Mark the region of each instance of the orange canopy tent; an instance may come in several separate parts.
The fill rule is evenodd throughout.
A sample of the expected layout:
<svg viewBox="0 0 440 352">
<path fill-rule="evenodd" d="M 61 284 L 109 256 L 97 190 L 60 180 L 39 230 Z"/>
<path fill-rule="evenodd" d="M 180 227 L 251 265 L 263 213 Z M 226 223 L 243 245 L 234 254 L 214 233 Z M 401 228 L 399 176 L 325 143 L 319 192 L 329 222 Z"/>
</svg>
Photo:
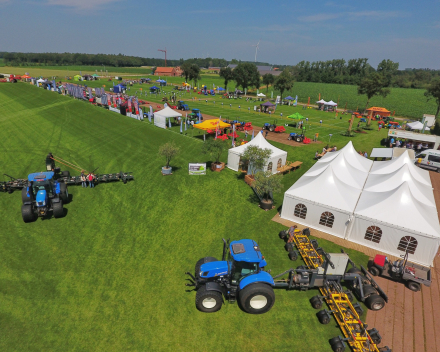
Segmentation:
<svg viewBox="0 0 440 352">
<path fill-rule="evenodd" d="M 372 107 L 368 109 L 367 108 L 368 115 L 372 114 L 372 116 L 380 115 L 382 117 L 386 117 L 390 116 L 391 112 L 384 108 L 380 107 Z"/>
<path fill-rule="evenodd" d="M 205 131 L 209 130 L 213 130 L 226 128 L 232 126 L 229 124 L 224 122 L 219 119 L 208 119 L 210 120 L 205 120 L 204 122 L 197 124 L 193 124 L 194 128 L 200 129 Z"/>
<path fill-rule="evenodd" d="M 21 76 L 22 80 L 23 78 L 26 79 L 31 78 L 31 77 L 27 75 L 25 75 Z"/>
</svg>

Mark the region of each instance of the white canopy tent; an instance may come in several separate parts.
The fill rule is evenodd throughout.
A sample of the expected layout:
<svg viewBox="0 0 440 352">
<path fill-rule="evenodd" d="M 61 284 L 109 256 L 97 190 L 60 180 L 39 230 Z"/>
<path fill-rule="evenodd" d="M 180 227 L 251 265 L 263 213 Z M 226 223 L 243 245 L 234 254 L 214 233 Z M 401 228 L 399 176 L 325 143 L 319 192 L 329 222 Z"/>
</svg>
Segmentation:
<svg viewBox="0 0 440 352">
<path fill-rule="evenodd" d="M 169 118 L 177 117 L 181 117 L 183 115 L 173 110 L 168 106 L 163 109 L 159 111 L 154 113 L 154 125 L 161 128 L 166 128 L 166 120 Z"/>
<path fill-rule="evenodd" d="M 331 100 L 332 101 L 326 102 L 325 101 L 324 105 L 335 106 L 337 106 L 337 103 L 336 103 Z"/>
<path fill-rule="evenodd" d="M 322 100 L 316 101 L 316 104 L 326 104 L 327 102 L 325 100 L 321 99 Z"/>
<path fill-rule="evenodd" d="M 258 93 L 257 96 L 260 97 L 266 97 L 266 95 L 262 93 Z"/>
<path fill-rule="evenodd" d="M 373 162 L 356 153 L 350 141 L 345 147 L 338 151 L 327 153 L 292 186 L 285 193 L 281 217 L 317 229 L 327 232 L 338 237 L 344 237 L 349 223 L 349 219 L 355 208 L 371 166 Z"/>
<path fill-rule="evenodd" d="M 277 168 L 285 165 L 287 157 L 287 152 L 272 145 L 267 141 L 261 133 L 257 133 L 254 139 L 246 144 L 233 148 L 229 149 L 228 154 L 228 160 L 227 167 L 235 171 L 238 171 L 240 163 L 240 158 L 248 146 L 253 145 L 257 146 L 262 149 L 270 149 L 272 152 L 264 168 L 265 171 L 272 171 L 273 174 L 277 173 Z"/>
<path fill-rule="evenodd" d="M 408 123 L 407 122 L 407 126 L 412 130 L 423 130 L 424 124 L 423 124 L 419 121 L 414 121 L 416 122 Z M 430 130 L 430 128 L 428 127 L 426 127 L 425 130 Z"/>
<path fill-rule="evenodd" d="M 436 207 L 428 205 L 424 202 L 419 201 L 420 198 L 407 180 L 393 190 L 379 192 L 363 191 L 355 211 L 348 240 L 361 244 L 398 257 L 405 254 L 406 250 L 410 251 L 409 259 L 423 265 L 431 266 L 440 245 L 440 226 Z"/>
</svg>

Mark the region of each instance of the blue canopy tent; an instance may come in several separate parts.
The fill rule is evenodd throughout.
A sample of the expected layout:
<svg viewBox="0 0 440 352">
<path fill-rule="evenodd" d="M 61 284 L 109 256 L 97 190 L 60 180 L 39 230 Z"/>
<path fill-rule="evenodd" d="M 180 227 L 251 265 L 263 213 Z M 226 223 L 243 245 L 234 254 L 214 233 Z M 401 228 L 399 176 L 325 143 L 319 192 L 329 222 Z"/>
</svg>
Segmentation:
<svg viewBox="0 0 440 352">
<path fill-rule="evenodd" d="M 295 100 L 293 97 L 289 96 L 285 98 L 283 99 L 285 100 Z"/>
<path fill-rule="evenodd" d="M 126 90 L 126 86 L 122 84 L 118 84 L 113 87 L 113 92 L 116 93 L 123 93 L 124 90 Z"/>
<path fill-rule="evenodd" d="M 225 89 L 221 87 L 218 87 L 218 91 L 225 91 Z"/>
<path fill-rule="evenodd" d="M 154 92 L 152 93 L 160 91 L 160 88 L 155 86 L 151 86 L 153 87 L 150 87 L 150 92 Z"/>
</svg>

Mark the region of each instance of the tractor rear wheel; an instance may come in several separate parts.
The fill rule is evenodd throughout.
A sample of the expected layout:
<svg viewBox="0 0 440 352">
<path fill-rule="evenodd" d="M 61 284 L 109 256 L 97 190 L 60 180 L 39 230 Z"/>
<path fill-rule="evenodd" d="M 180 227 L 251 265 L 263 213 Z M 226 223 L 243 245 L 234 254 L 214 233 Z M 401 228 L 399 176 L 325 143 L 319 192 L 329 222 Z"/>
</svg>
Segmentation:
<svg viewBox="0 0 440 352">
<path fill-rule="evenodd" d="M 70 172 L 68 171 L 62 171 L 61 173 L 62 177 L 68 177 L 69 179 L 70 175 Z"/>
<path fill-rule="evenodd" d="M 343 352 L 345 349 L 344 345 L 342 343 L 339 338 L 340 337 L 335 337 L 330 340 L 330 344 L 333 351 L 334 352 Z"/>
<path fill-rule="evenodd" d="M 201 286 L 198 290 L 196 294 L 196 299 L 195 301 L 197 309 L 203 312 L 210 313 L 220 310 L 223 302 L 222 295 L 219 291 L 210 291 L 206 290 L 206 286 Z"/>
<path fill-rule="evenodd" d="M 60 192 L 60 197 L 65 205 L 68 201 L 68 194 L 67 185 L 64 183 L 60 183 L 60 188 L 61 194 Z"/>
<path fill-rule="evenodd" d="M 32 205 L 28 205 L 30 204 L 26 205 L 22 205 L 22 209 L 21 209 L 23 221 L 26 223 L 32 222 L 36 220 L 36 215 L 33 211 L 33 209 Z"/>
<path fill-rule="evenodd" d="M 310 302 L 312 306 L 314 309 L 318 309 L 322 308 L 322 300 L 318 297 L 320 296 L 313 296 L 310 300 Z"/>
<path fill-rule="evenodd" d="M 271 125 L 269 128 L 269 131 L 272 132 L 275 130 L 275 126 Z"/>
<path fill-rule="evenodd" d="M 325 310 L 321 310 L 316 314 L 320 323 L 326 325 L 324 324 L 328 324 L 330 322 L 330 318 L 328 314 Z"/>
<path fill-rule="evenodd" d="M 23 187 L 22 190 L 22 203 L 28 202 L 31 201 L 31 198 L 27 196 L 27 187 Z"/>
<path fill-rule="evenodd" d="M 260 314 L 268 312 L 271 309 L 275 302 L 275 295 L 272 287 L 267 284 L 261 283 L 255 283 L 247 286 L 239 292 L 239 297 L 240 303 L 244 311 L 251 314 Z"/>
<path fill-rule="evenodd" d="M 382 273 L 380 269 L 374 266 L 372 266 L 369 268 L 369 272 L 374 276 L 380 276 Z"/>
<path fill-rule="evenodd" d="M 377 290 L 371 285 L 363 285 L 363 289 L 364 297 L 368 297 L 374 294 L 377 294 Z"/>
<path fill-rule="evenodd" d="M 417 292 L 421 290 L 421 285 L 419 283 L 412 281 L 408 281 L 406 286 L 412 291 Z"/>
<path fill-rule="evenodd" d="M 57 203 L 53 203 L 53 214 L 54 218 L 59 218 L 63 217 L 64 213 L 63 205 L 63 201 L 60 199 L 61 200 Z"/>
<path fill-rule="evenodd" d="M 370 296 L 365 300 L 365 305 L 371 310 L 376 311 L 380 310 L 385 307 L 385 302 L 383 298 L 377 294 L 374 294 Z"/>
<path fill-rule="evenodd" d="M 198 279 L 200 279 L 200 269 L 202 265 L 203 264 L 211 262 L 218 261 L 216 258 L 212 257 L 205 257 L 197 261 L 197 262 L 195 266 L 195 277 Z"/>
<path fill-rule="evenodd" d="M 296 142 L 300 143 L 302 141 L 301 137 L 296 137 L 295 140 Z"/>
</svg>

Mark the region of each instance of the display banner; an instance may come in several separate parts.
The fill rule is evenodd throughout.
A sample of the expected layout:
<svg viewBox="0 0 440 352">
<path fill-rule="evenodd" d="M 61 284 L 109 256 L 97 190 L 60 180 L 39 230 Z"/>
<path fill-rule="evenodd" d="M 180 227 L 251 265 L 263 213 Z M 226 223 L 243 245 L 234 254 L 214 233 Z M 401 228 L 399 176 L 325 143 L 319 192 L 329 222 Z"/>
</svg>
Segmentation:
<svg viewBox="0 0 440 352">
<path fill-rule="evenodd" d="M 189 163 L 189 175 L 206 175 L 206 163 Z"/>
</svg>

